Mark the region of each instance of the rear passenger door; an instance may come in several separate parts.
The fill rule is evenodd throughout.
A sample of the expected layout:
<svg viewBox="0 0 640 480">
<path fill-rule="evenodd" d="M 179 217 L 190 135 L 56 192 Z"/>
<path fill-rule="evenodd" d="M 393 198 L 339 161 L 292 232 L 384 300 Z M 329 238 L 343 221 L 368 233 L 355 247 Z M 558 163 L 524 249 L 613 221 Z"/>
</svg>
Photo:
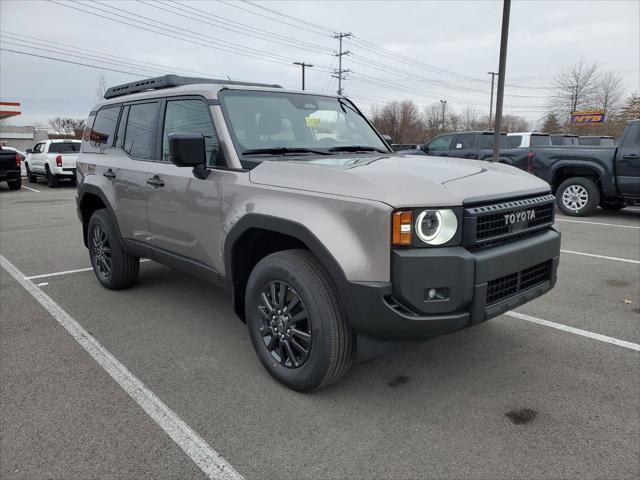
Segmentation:
<svg viewBox="0 0 640 480">
<path fill-rule="evenodd" d="M 464 133 L 462 134 L 457 134 L 454 141 L 452 145 L 452 149 L 450 152 L 450 156 L 460 158 L 477 158 L 475 144 L 475 140 L 478 135 L 471 133 Z"/>
<path fill-rule="evenodd" d="M 147 189 L 147 215 L 155 256 L 165 264 L 181 267 L 187 264 L 201 273 L 211 274 L 210 268 L 218 272 L 223 271 L 220 243 L 220 202 L 222 183 L 225 171 L 217 167 L 223 167 L 213 153 L 218 150 L 218 141 L 209 104 L 203 97 L 186 97 L 168 98 L 162 107 L 158 162 L 153 164 L 153 171 Z M 195 133 L 204 135 L 209 168 L 213 167 L 206 179 L 195 178 L 191 168 L 174 166 L 169 160 L 168 136 L 174 133 Z"/>
</svg>

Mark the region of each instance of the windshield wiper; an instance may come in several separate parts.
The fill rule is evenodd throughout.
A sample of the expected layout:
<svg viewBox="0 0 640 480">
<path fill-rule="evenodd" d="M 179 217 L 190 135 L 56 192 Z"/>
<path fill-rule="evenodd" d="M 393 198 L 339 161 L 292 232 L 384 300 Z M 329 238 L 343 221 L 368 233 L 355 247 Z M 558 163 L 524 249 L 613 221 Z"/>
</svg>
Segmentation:
<svg viewBox="0 0 640 480">
<path fill-rule="evenodd" d="M 242 151 L 242 155 L 265 155 L 263 154 L 272 155 L 299 154 L 306 154 L 304 153 L 323 155 L 330 155 L 327 151 L 304 148 L 275 147 L 271 148 L 250 149 L 243 152 Z"/>
<path fill-rule="evenodd" d="M 328 152 L 370 152 L 389 153 L 388 151 L 375 147 L 360 145 L 350 145 L 348 146 L 339 146 L 330 148 Z"/>
</svg>

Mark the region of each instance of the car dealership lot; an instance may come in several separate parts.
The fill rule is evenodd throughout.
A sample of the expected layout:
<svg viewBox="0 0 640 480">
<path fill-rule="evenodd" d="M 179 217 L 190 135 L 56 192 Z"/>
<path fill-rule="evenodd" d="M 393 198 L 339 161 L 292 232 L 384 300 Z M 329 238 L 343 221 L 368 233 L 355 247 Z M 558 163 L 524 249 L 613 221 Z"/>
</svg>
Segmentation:
<svg viewBox="0 0 640 480">
<path fill-rule="evenodd" d="M 564 237 L 558 285 L 552 292 L 516 310 L 524 315 L 580 330 L 578 334 L 504 315 L 473 328 L 423 342 L 416 342 L 386 356 L 356 366 L 340 383 L 318 393 L 305 395 L 284 388 L 269 377 L 254 354 L 245 326 L 234 315 L 226 293 L 214 286 L 149 261 L 142 264 L 139 284 L 129 290 L 114 292 L 101 287 L 90 270 L 75 211 L 75 188 L 48 189 L 45 184 L 27 185 L 34 190 L 9 191 L 3 184 L 0 188 L 0 254 L 44 293 L 126 368 L 115 379 L 138 378 L 163 406 L 176 414 L 182 426 L 175 438 L 167 435 L 167 418 L 142 408 L 20 283 L 0 268 L 0 362 L 0 478 L 207 478 L 194 459 L 206 449 L 189 448 L 189 428 L 226 462 L 245 478 L 531 478 L 636 478 L 640 473 L 640 385 L 638 344 L 640 340 L 640 209 L 631 209 L 579 219 L 559 216 L 556 225 Z M 620 345 L 589 336 L 590 332 L 628 343 Z"/>
</svg>

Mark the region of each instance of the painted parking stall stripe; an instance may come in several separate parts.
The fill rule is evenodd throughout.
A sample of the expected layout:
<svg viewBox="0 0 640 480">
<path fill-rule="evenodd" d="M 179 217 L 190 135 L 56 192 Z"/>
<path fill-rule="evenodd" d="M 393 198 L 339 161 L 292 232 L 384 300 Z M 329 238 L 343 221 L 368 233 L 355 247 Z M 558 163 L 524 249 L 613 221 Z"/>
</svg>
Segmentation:
<svg viewBox="0 0 640 480">
<path fill-rule="evenodd" d="M 31 280 L 51 277 L 55 276 L 59 276 L 76 273 L 84 272 L 93 270 L 93 267 L 88 267 L 86 268 L 76 269 L 56 272 L 23 277 L 27 280 Z M 141 259 L 140 261 L 141 263 L 151 261 L 148 259 Z"/>
<path fill-rule="evenodd" d="M 571 254 L 584 256 L 598 258 L 602 259 L 622 262 L 636 264 L 640 264 L 640 261 L 637 260 L 614 257 L 588 253 L 569 250 L 562 249 L 561 252 Z"/>
<path fill-rule="evenodd" d="M 640 230 L 640 226 L 625 225 L 597 222 L 562 219 L 556 217 L 555 221 L 565 222 L 569 223 L 580 224 L 596 225 L 601 226 L 614 227 Z"/>
<path fill-rule="evenodd" d="M 23 186 L 20 187 L 24 189 L 25 189 L 38 193 L 40 193 L 40 191 L 33 188 L 28 187 L 23 185 Z"/>
<path fill-rule="evenodd" d="M 640 351 L 640 344 L 634 343 L 579 329 L 565 325 L 516 312 L 510 311 L 504 314 L 505 315 L 541 325 L 564 331 L 596 340 L 636 351 Z"/>
<path fill-rule="evenodd" d="M 53 316 L 56 320 L 123 389 L 171 438 L 200 468 L 211 479 L 243 480 L 242 476 L 148 388 L 106 349 L 60 306 L 29 279 L 1 254 L 0 265 L 32 296 Z"/>
</svg>

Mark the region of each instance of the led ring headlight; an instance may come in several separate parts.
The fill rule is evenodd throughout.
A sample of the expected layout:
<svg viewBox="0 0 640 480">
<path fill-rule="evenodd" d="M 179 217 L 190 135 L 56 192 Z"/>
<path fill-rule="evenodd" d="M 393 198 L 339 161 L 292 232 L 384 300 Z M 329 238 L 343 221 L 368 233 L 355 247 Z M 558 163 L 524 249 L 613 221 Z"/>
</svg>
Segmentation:
<svg viewBox="0 0 640 480">
<path fill-rule="evenodd" d="M 452 239 L 456 233 L 458 225 L 457 218 L 454 212 L 449 209 L 441 209 L 437 210 L 424 210 L 418 216 L 415 223 L 415 228 L 417 235 L 421 241 L 430 245 L 441 245 L 446 243 Z"/>
</svg>

